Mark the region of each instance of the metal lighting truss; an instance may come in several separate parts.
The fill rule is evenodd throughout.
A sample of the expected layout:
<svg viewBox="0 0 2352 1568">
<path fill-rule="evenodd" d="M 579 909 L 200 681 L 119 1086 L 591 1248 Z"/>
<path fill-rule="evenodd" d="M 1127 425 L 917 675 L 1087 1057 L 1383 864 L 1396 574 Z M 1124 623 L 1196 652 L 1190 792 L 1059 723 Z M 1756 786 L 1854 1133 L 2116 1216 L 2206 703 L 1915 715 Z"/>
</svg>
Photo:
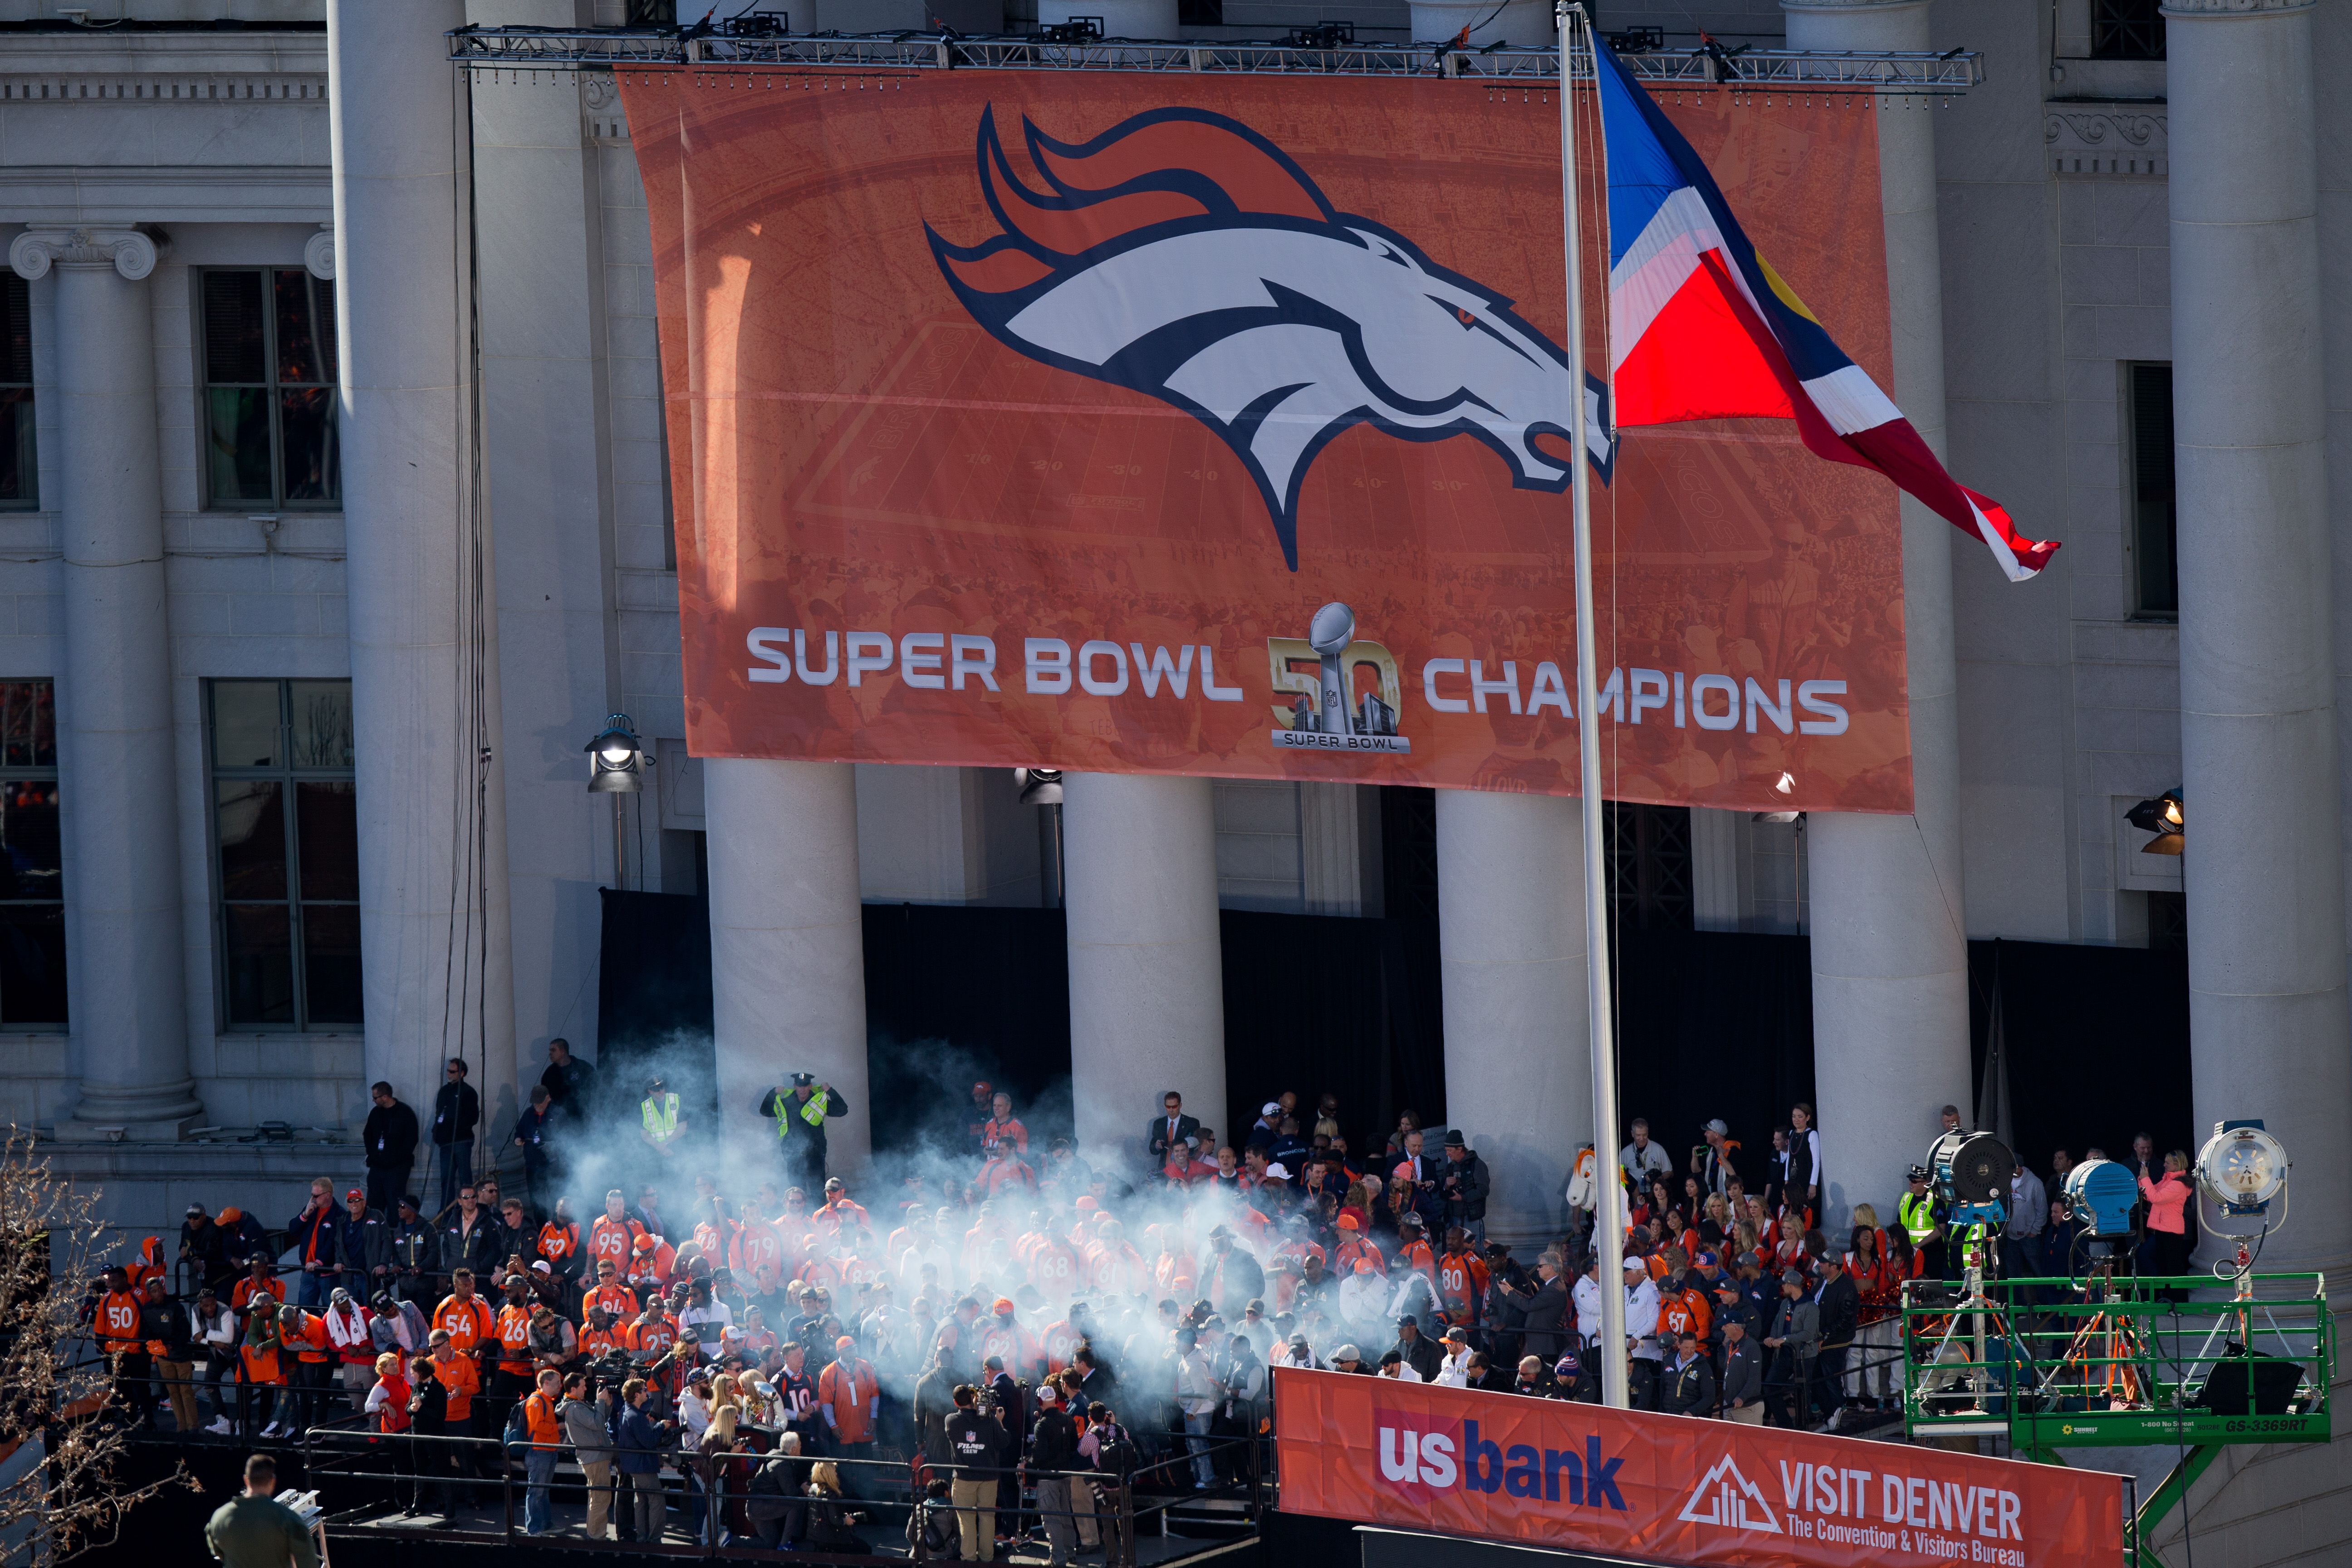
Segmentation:
<svg viewBox="0 0 2352 1568">
<path fill-rule="evenodd" d="M 1409 44 L 1364 43 L 1321 49 L 1272 42 L 1097 39 L 1055 44 L 1033 35 L 957 37 L 920 32 L 691 37 L 670 30 L 467 28 L 450 33 L 452 60 L 473 68 L 519 71 L 682 68 L 716 73 L 785 71 L 815 68 L 907 71 L 955 68 L 1113 70 L 1125 72 L 1319 74 L 1489 79 L 1530 85 L 1559 77 L 1557 48 L 1500 46 L 1484 51 Z M 1734 54 L 1719 49 L 1664 49 L 1619 55 L 1637 79 L 1660 87 L 1801 95 L 1853 93 L 1949 97 L 1983 82 L 1982 57 L 1976 51 L 1868 54 L 1750 49 Z M 1590 62 L 1578 63 L 1577 79 L 1589 79 Z"/>
</svg>

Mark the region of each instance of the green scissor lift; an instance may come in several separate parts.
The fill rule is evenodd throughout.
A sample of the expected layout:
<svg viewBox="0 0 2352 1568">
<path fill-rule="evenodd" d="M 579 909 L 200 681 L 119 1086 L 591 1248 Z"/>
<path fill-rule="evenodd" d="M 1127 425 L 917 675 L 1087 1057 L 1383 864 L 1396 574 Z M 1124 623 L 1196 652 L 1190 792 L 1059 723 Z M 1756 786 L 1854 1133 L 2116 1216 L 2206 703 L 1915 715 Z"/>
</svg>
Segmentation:
<svg viewBox="0 0 2352 1568">
<path fill-rule="evenodd" d="M 2180 1448 L 2183 1457 L 2153 1495 L 2140 1501 L 2127 1554 L 2132 1568 L 2162 1568 L 2147 1542 L 2155 1527 L 2228 1444 L 2326 1442 L 2331 1435 L 2328 1398 L 2336 1339 L 2320 1274 L 2252 1274 L 2240 1281 L 2211 1277 L 1986 1279 L 1974 1294 L 1965 1283 L 1907 1282 L 1902 1300 L 1906 1430 L 1918 1438 L 2006 1436 L 2016 1458 L 2063 1465 L 2067 1447 L 2147 1446 Z M 2252 1394 L 2258 1386 L 2282 1392 L 2289 1375 L 2280 1367 L 2260 1372 L 2263 1357 L 2294 1365 L 2292 1394 L 2262 1402 L 2285 1408 L 2263 1415 Z M 2246 1414 L 2215 1413 L 2210 1404 L 2242 1407 Z"/>
</svg>

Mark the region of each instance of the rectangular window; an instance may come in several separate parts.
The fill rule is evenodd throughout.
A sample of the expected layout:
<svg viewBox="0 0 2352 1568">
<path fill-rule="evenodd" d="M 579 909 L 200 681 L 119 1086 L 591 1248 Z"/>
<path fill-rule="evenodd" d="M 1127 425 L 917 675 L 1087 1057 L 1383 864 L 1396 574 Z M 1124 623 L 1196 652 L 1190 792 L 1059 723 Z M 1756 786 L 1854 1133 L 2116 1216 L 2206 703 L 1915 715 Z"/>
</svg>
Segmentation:
<svg viewBox="0 0 2352 1568">
<path fill-rule="evenodd" d="M 2166 23 L 2161 12 L 2161 0 L 2092 0 L 2092 52 L 2095 58 L 2158 60 L 2166 58 Z"/>
<path fill-rule="evenodd" d="M 2172 387 L 2172 366 L 2168 363 L 2133 363 L 2126 366 L 2126 387 L 2128 480 L 2134 561 L 2135 614 L 2146 619 L 2175 619 L 2179 611 Z"/>
<path fill-rule="evenodd" d="M 53 683 L 47 679 L 0 681 L 0 847 L 5 847 L 5 864 L 0 864 L 0 1028 L 63 1030 L 69 1024 Z"/>
<path fill-rule="evenodd" d="M 233 1029 L 350 1030 L 362 1023 L 351 687 L 349 680 L 223 680 L 208 683 L 215 836 L 216 946 L 224 1026 Z"/>
<path fill-rule="evenodd" d="M 38 504 L 35 415 L 28 281 L 10 271 L 0 270 L 0 508 L 32 508 Z"/>
<path fill-rule="evenodd" d="M 1690 808 L 1611 802 L 1605 804 L 1604 836 L 1609 866 L 1611 920 L 1619 928 L 1694 930 L 1695 908 L 1692 891 Z"/>
<path fill-rule="evenodd" d="M 213 506 L 325 508 L 340 505 L 334 285 L 298 268 L 210 270 L 201 274 L 208 494 Z"/>
</svg>

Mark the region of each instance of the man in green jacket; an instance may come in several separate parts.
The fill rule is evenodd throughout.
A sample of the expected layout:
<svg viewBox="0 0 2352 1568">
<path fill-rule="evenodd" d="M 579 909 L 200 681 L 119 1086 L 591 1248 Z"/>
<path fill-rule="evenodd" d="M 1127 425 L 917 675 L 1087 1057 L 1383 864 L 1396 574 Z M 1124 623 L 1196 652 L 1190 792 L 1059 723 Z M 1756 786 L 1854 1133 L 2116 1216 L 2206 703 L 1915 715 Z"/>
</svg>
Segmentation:
<svg viewBox="0 0 2352 1568">
<path fill-rule="evenodd" d="M 277 1480 L 274 1461 L 268 1454 L 249 1456 L 245 1467 L 246 1490 L 213 1513 L 205 1533 L 213 1556 L 229 1568 L 318 1568 L 319 1559 L 311 1531 L 295 1511 L 274 1500 Z"/>
</svg>

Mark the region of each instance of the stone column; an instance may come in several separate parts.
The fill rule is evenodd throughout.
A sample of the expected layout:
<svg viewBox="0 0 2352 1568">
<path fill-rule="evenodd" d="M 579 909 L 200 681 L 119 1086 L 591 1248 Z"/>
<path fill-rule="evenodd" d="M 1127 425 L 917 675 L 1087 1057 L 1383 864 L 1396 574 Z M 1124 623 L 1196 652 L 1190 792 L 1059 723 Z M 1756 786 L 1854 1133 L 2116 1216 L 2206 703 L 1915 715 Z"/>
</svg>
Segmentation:
<svg viewBox="0 0 2352 1568">
<path fill-rule="evenodd" d="M 1580 1143 L 1592 1138 L 1593 1110 L 1587 997 L 1581 804 L 1573 798 L 1448 789 L 1435 797 L 1447 1117 L 1487 1163 L 1493 1182 L 1486 1222 L 1490 1238 L 1517 1245 L 1557 1237 L 1562 1193 Z"/>
<path fill-rule="evenodd" d="M 2352 1038 L 2347 1038 L 2343 864 L 2321 323 L 2331 307 L 2321 287 L 2313 62 L 2315 7 L 2305 0 L 2176 0 L 2168 5 L 2171 283 L 2179 528 L 2181 735 L 2189 839 L 2184 867 L 2189 921 L 2194 1100 L 2200 1134 L 2222 1118 L 2263 1118 L 2295 1162 L 2290 1225 L 2265 1246 L 2263 1268 L 2330 1268 L 2352 1260 L 2352 1190 L 2341 1178 L 2352 1121 Z"/>
<path fill-rule="evenodd" d="M 633 798 L 589 795 L 581 749 L 609 711 L 632 706 L 620 697 L 603 255 L 594 148 L 584 142 L 582 91 L 611 82 L 585 73 L 481 77 L 472 95 L 480 313 L 484 480 L 500 570 L 497 616 L 513 981 L 520 1077 L 528 1083 L 544 1068 L 547 1040 L 563 1035 L 583 1057 L 595 1054 L 601 904 L 598 885 L 651 887 L 613 867 L 614 800 L 631 820 L 630 845 L 657 846 L 658 825 L 635 820 L 656 810 L 652 791 Z M 474 20 L 557 27 L 581 25 L 575 0 L 477 0 Z"/>
<path fill-rule="evenodd" d="M 58 386 L 63 442 L 61 511 L 66 668 L 58 683 L 62 797 L 68 832 L 63 870 L 70 924 L 71 1026 L 81 1074 L 81 1098 L 60 1139 L 177 1139 L 201 1117 L 189 1065 L 175 803 L 170 663 L 149 277 L 159 260 L 157 242 L 135 229 L 26 230 L 10 245 L 11 267 L 28 280 L 55 270 Z"/>
<path fill-rule="evenodd" d="M 446 1055 L 468 1058 L 483 1109 L 482 1139 L 515 1111 L 516 1068 L 509 961 L 494 576 L 473 479 L 472 373 L 459 226 L 466 128 L 458 116 L 445 32 L 467 22 L 461 0 L 328 0 L 328 34 L 351 662 L 353 688 L 367 1078 L 387 1079 L 408 1101 L 429 1108 Z M 548 715 L 569 730 L 576 715 Z"/>
<path fill-rule="evenodd" d="M 1907 496 L 1900 501 L 1914 814 L 1911 817 L 1816 812 L 1807 822 L 1817 1085 L 1826 1184 L 1821 1216 L 1835 1235 L 1855 1202 L 1872 1202 L 1885 1216 L 1904 1190 L 1903 1173 L 1927 1152 L 1943 1103 L 1972 1104 L 1960 828 L 1957 674 L 1952 628 L 1952 551 L 1960 535 Z M 1946 447 L 1941 298 L 1932 114 L 1883 105 L 1876 116 L 1894 351 L 1894 400 L 1939 458 Z M 1791 50 L 1925 51 L 1929 41 L 1927 0 L 1783 0 Z M 1982 569 L 1980 546 L 1961 539 Z M 1744 1131 L 1760 1149 L 1765 1128 Z"/>
<path fill-rule="evenodd" d="M 1147 1128 L 1170 1089 L 1182 1094 L 1186 1110 L 1229 1142 L 1242 1130 L 1228 1125 L 1213 783 L 1207 778 L 1071 773 L 1065 778 L 1064 824 L 1074 1107 L 1077 1141 L 1087 1158 L 1121 1171 L 1143 1167 Z"/>
<path fill-rule="evenodd" d="M 715 1044 L 721 1128 L 730 1149 L 746 1157 L 772 1162 L 776 1141 L 772 1125 L 756 1114 L 762 1094 L 803 1070 L 842 1091 L 850 1112 L 826 1123 L 828 1168 L 845 1176 L 866 1170 L 872 1157 L 855 773 L 851 763 L 713 758 L 704 763 L 709 854 Z M 632 1101 L 643 1086 L 627 1086 Z"/>
</svg>

